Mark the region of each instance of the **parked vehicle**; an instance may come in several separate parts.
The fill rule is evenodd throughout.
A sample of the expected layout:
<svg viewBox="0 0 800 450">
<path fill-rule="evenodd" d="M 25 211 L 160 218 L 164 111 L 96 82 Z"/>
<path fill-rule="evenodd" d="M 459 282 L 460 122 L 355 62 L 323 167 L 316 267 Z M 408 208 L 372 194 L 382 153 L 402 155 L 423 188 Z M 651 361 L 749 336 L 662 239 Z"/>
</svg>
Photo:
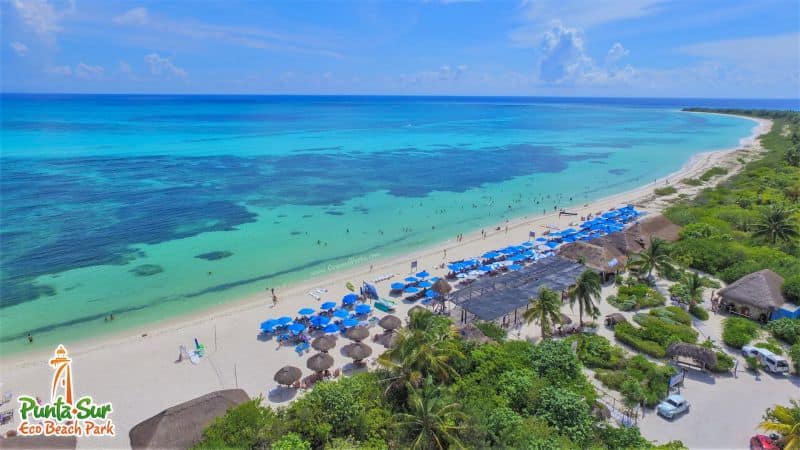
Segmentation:
<svg viewBox="0 0 800 450">
<path fill-rule="evenodd" d="M 690 405 L 688 401 L 682 396 L 678 394 L 671 394 L 657 406 L 657 413 L 663 417 L 671 420 L 682 413 L 688 412 Z"/>
<path fill-rule="evenodd" d="M 789 373 L 790 367 L 788 360 L 782 356 L 776 355 L 767 349 L 751 346 L 744 346 L 742 349 L 742 354 L 746 357 L 753 357 L 757 358 L 766 371 L 774 373 Z"/>
<path fill-rule="evenodd" d="M 750 450 L 780 450 L 779 446 L 775 444 L 774 439 L 768 436 L 764 435 L 756 435 L 750 438 Z"/>
</svg>

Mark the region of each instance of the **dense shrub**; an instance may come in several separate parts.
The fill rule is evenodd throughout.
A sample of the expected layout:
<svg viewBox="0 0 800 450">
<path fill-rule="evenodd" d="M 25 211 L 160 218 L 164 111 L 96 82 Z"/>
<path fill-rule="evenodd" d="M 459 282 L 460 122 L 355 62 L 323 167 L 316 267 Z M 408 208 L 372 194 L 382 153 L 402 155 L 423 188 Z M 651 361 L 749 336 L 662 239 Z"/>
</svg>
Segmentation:
<svg viewBox="0 0 800 450">
<path fill-rule="evenodd" d="M 791 345 L 800 341 L 800 319 L 781 318 L 777 320 L 772 321 L 767 324 L 767 328 L 775 337 L 784 341 Z"/>
<path fill-rule="evenodd" d="M 493 322 L 486 322 L 480 321 L 475 323 L 475 326 L 479 329 L 488 337 L 496 341 L 502 341 L 506 339 L 507 333 L 505 329 Z"/>
<path fill-rule="evenodd" d="M 675 369 L 671 366 L 659 364 L 651 362 L 641 355 L 636 355 L 628 360 L 624 369 L 618 370 L 612 370 L 598 369 L 595 373 L 595 378 L 602 382 L 607 387 L 635 397 L 641 392 L 643 396 L 642 401 L 647 407 L 655 407 L 667 392 L 669 379 L 675 373 Z M 633 380 L 640 385 L 641 390 L 630 385 Z"/>
<path fill-rule="evenodd" d="M 693 316 L 702 321 L 705 321 L 709 319 L 709 314 L 707 310 L 699 305 L 694 305 L 689 308 L 689 311 Z"/>
<path fill-rule="evenodd" d="M 652 314 L 640 314 L 634 315 L 633 320 L 641 326 L 637 331 L 637 335 L 641 338 L 659 343 L 664 348 L 668 347 L 671 343 L 679 341 L 689 343 L 696 343 L 698 334 L 697 331 L 688 326 L 668 318 L 662 318 Z"/>
<path fill-rule="evenodd" d="M 788 354 L 792 361 L 795 369 L 795 373 L 800 374 L 800 341 L 789 348 Z"/>
<path fill-rule="evenodd" d="M 657 358 L 663 358 L 666 353 L 665 347 L 655 342 L 643 338 L 639 336 L 639 329 L 628 323 L 620 323 L 615 326 L 614 331 L 615 337 L 620 341 L 630 346 L 636 350 Z"/>
<path fill-rule="evenodd" d="M 718 373 L 724 373 L 730 371 L 734 366 L 735 361 L 733 357 L 722 351 L 715 351 L 717 358 L 717 365 L 711 370 Z"/>
<path fill-rule="evenodd" d="M 739 317 L 728 317 L 723 322 L 723 330 L 722 337 L 725 344 L 735 348 L 740 348 L 748 344 L 759 335 L 759 326 L 754 322 L 748 319 Z"/>
<path fill-rule="evenodd" d="M 722 167 L 712 167 L 712 168 L 703 173 L 699 178 L 703 181 L 707 181 L 716 176 L 724 175 L 728 173 L 728 170 Z"/>
<path fill-rule="evenodd" d="M 783 293 L 787 300 L 796 304 L 800 304 L 800 275 L 795 275 L 785 279 L 784 284 L 782 288 Z"/>
<path fill-rule="evenodd" d="M 684 178 L 681 182 L 686 185 L 691 186 L 700 186 L 704 183 L 702 181 L 696 178 Z"/>
<path fill-rule="evenodd" d="M 631 285 L 623 285 L 619 286 L 617 295 L 608 297 L 606 301 L 619 309 L 625 311 L 636 310 L 651 307 L 664 305 L 666 300 L 662 294 L 645 284 L 638 283 Z"/>
<path fill-rule="evenodd" d="M 678 190 L 673 186 L 665 186 L 667 187 L 656 188 L 654 191 L 655 195 L 659 196 L 663 196 L 675 194 Z"/>
<path fill-rule="evenodd" d="M 754 344 L 755 347 L 762 348 L 768 350 L 777 355 L 783 355 L 784 351 L 782 347 L 773 339 L 769 341 L 765 342 L 759 342 Z"/>
<path fill-rule="evenodd" d="M 612 344 L 605 338 L 601 336 L 589 334 L 579 334 L 570 337 L 567 341 L 577 341 L 577 355 L 579 359 L 586 367 L 593 368 L 618 369 L 624 367 L 625 361 L 625 357 L 624 350 L 620 347 Z"/>
</svg>

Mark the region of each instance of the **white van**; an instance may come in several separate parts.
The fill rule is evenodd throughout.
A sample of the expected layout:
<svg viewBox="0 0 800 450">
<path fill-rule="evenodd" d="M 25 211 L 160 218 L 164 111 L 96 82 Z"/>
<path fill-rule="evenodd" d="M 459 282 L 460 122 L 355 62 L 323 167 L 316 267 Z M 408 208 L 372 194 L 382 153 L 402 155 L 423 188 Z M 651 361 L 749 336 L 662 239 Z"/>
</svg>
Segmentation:
<svg viewBox="0 0 800 450">
<path fill-rule="evenodd" d="M 767 349 L 751 346 L 745 346 L 741 348 L 743 356 L 747 357 L 749 356 L 756 357 L 764 367 L 766 371 L 774 373 L 789 373 L 790 369 L 789 363 L 786 358 L 776 355 Z"/>
</svg>

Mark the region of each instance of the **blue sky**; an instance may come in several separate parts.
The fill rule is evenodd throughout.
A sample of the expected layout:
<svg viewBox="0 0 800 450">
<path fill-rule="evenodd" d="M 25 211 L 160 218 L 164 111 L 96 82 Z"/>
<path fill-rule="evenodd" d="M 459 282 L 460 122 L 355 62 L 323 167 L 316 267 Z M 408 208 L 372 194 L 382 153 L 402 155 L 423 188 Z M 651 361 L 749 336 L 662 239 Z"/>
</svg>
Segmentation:
<svg viewBox="0 0 800 450">
<path fill-rule="evenodd" d="M 571 0 L 461 1 L 457 0 L 381 1 L 180 1 L 0 0 L 2 27 L 2 92 L 208 93 L 498 95 L 800 98 L 800 8 L 797 1 L 743 1 Z"/>
</svg>

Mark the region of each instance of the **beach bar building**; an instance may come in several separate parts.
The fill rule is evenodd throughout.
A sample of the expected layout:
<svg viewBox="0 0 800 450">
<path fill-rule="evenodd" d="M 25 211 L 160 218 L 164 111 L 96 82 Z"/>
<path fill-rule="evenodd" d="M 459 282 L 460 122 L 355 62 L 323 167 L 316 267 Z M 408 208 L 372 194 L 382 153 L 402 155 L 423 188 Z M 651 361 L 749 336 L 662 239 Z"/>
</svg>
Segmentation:
<svg viewBox="0 0 800 450">
<path fill-rule="evenodd" d="M 521 270 L 500 276 L 484 277 L 450 294 L 448 300 L 461 308 L 461 323 L 467 323 L 473 320 L 492 321 L 508 316 L 509 321 L 517 322 L 521 315 L 518 311 L 527 309 L 530 297 L 536 297 L 543 286 L 557 292 L 565 290 L 574 284 L 585 269 L 583 265 L 558 256 L 554 256 L 538 260 Z"/>
<path fill-rule="evenodd" d="M 770 269 L 765 269 L 744 276 L 719 291 L 722 298 L 721 305 L 724 309 L 734 314 L 765 322 L 774 318 L 773 314 L 783 308 L 786 301 L 781 291 L 784 279 Z"/>
<path fill-rule="evenodd" d="M 596 271 L 601 274 L 603 280 L 606 281 L 613 275 L 624 269 L 627 258 L 625 254 L 612 245 L 598 245 L 594 242 L 577 241 L 563 246 L 559 249 L 558 254 L 562 257 L 583 264 L 587 267 Z"/>
</svg>

